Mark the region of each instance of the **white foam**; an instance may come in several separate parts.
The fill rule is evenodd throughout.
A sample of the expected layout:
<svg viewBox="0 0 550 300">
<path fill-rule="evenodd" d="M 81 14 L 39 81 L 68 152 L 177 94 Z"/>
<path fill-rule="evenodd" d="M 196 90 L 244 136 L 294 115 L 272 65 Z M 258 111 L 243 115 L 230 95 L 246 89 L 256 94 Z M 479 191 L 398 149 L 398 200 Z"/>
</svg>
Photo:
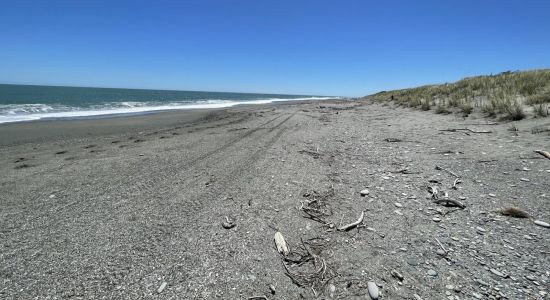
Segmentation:
<svg viewBox="0 0 550 300">
<path fill-rule="evenodd" d="M 290 99 L 276 98 L 246 101 L 236 101 L 217 99 L 205 100 L 200 102 L 190 103 L 169 103 L 161 105 L 157 105 L 140 102 L 120 102 L 118 107 L 99 107 L 90 109 L 74 110 L 68 110 L 68 107 L 53 107 L 42 104 L 34 104 L 14 105 L 9 109 L 5 105 L 0 116 L 0 123 L 6 123 L 30 121 L 46 119 L 81 118 L 85 117 L 102 116 L 125 114 L 131 114 L 160 111 L 173 110 L 207 109 L 212 108 L 223 108 L 247 104 L 266 104 L 275 102 L 288 101 L 322 100 L 335 99 L 339 97 L 306 97 L 304 98 L 294 98 Z"/>
</svg>

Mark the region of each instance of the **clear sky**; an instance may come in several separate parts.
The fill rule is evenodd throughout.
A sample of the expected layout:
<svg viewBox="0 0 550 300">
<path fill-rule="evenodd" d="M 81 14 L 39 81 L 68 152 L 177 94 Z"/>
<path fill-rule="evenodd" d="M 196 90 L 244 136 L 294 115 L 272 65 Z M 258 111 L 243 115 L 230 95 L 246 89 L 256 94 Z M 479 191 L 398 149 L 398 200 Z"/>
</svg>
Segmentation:
<svg viewBox="0 0 550 300">
<path fill-rule="evenodd" d="M 220 91 L 265 92 L 358 96 L 378 91 L 424 84 L 454 81 L 467 76 L 505 71 L 550 67 L 550 1 L 462 0 L 450 1 L 372 0 L 310 0 L 243 1 L 221 0 L 180 1 L 54 0 L 0 0 L 0 83 L 11 83 L 146 88 Z"/>
</svg>

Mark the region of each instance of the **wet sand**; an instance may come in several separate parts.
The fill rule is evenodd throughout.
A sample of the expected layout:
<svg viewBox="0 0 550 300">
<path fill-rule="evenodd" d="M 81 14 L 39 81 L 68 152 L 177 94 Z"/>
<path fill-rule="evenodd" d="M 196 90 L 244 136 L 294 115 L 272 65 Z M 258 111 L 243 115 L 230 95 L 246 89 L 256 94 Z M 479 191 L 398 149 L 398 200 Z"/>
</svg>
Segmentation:
<svg viewBox="0 0 550 300">
<path fill-rule="evenodd" d="M 0 125 L 0 299 L 61 298 L 106 299 L 248 299 L 255 296 L 277 299 L 321 298 L 368 299 L 367 282 L 375 282 L 385 299 L 414 299 L 415 294 L 424 299 L 471 298 L 548 299 L 550 229 L 535 225 L 534 220 L 550 221 L 550 161 L 532 151 L 538 149 L 550 149 L 549 119 L 530 119 L 515 123 L 516 131 L 511 131 L 511 122 L 492 125 L 478 115 L 466 119 L 361 101 L 326 101 L 238 107 L 216 110 L 168 112 L 138 116 L 92 120 L 53 121 Z M 435 203 L 427 187 L 436 187 L 441 195 L 461 202 L 466 208 L 448 207 Z M 276 250 L 272 237 L 279 230 L 290 245 L 291 257 L 283 258 Z M 531 220 L 498 215 L 498 208 L 516 206 L 532 215 Z M 335 228 L 356 220 L 364 212 L 364 223 L 351 231 L 340 231 Z M 320 213 L 306 214 L 303 207 L 314 207 Z M 486 133 L 440 130 L 464 128 Z M 228 230 L 221 225 L 228 220 L 236 225 Z M 369 194 L 363 197 L 359 192 L 368 188 Z"/>
</svg>

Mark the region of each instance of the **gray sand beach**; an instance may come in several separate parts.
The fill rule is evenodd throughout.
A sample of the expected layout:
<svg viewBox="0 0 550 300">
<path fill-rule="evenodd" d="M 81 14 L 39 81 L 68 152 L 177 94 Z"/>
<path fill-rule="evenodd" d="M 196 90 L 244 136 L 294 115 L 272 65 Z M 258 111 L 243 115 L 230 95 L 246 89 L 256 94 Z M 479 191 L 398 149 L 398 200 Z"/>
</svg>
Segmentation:
<svg viewBox="0 0 550 300">
<path fill-rule="evenodd" d="M 495 123 L 479 116 L 441 115 L 366 101 L 297 102 L 196 111 L 175 111 L 146 115 L 88 120 L 45 121 L 0 125 L 0 299 L 368 299 L 378 293 L 382 299 L 550 299 L 550 229 L 543 226 L 550 221 L 550 160 L 534 152 L 539 149 L 550 150 L 550 124 L 545 118 Z M 290 247 L 288 256 L 278 253 L 273 237 L 279 231 Z M 512 206 L 529 215 L 526 219 L 504 214 Z M 359 219 L 364 212 L 364 219 L 349 230 L 338 230 Z"/>
</svg>

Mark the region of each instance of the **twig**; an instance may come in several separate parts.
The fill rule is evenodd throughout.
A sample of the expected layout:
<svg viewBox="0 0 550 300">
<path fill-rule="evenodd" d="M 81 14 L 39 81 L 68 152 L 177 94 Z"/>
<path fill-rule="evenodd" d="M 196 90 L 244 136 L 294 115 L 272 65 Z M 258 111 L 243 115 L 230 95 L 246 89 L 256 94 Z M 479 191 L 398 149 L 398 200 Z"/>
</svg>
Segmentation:
<svg viewBox="0 0 550 300">
<path fill-rule="evenodd" d="M 460 178 L 460 176 L 453 172 L 445 168 L 441 167 L 437 165 L 435 167 L 436 170 L 441 170 L 445 171 L 455 177 Z"/>
<path fill-rule="evenodd" d="M 466 206 L 462 203 L 456 200 L 448 199 L 437 199 L 433 201 L 433 203 L 440 204 L 445 206 L 454 207 L 458 207 L 462 209 L 464 209 Z"/>
<path fill-rule="evenodd" d="M 458 178 L 457 177 L 454 181 L 452 188 L 452 189 L 457 190 L 457 184 L 461 183 L 462 181 Z"/>
<path fill-rule="evenodd" d="M 270 300 L 265 296 L 251 296 L 253 297 L 248 297 L 248 300 L 257 300 L 261 299 L 266 300 Z"/>
<path fill-rule="evenodd" d="M 445 253 L 449 253 L 448 252 L 444 247 L 440 241 L 436 238 L 434 238 L 441 248 Z"/>
<path fill-rule="evenodd" d="M 549 159 L 550 159 L 550 152 L 542 150 L 535 150 L 534 152 L 539 154 Z"/>
<path fill-rule="evenodd" d="M 467 131 L 473 133 L 492 133 L 492 131 L 476 131 L 471 129 L 465 128 L 458 128 L 454 129 L 443 129 L 438 131 L 458 132 L 463 131 Z"/>
<path fill-rule="evenodd" d="M 362 211 L 360 216 L 357 221 L 350 223 L 346 225 L 341 226 L 337 229 L 340 231 L 348 231 L 356 227 L 363 222 L 364 218 L 364 211 Z"/>
</svg>

